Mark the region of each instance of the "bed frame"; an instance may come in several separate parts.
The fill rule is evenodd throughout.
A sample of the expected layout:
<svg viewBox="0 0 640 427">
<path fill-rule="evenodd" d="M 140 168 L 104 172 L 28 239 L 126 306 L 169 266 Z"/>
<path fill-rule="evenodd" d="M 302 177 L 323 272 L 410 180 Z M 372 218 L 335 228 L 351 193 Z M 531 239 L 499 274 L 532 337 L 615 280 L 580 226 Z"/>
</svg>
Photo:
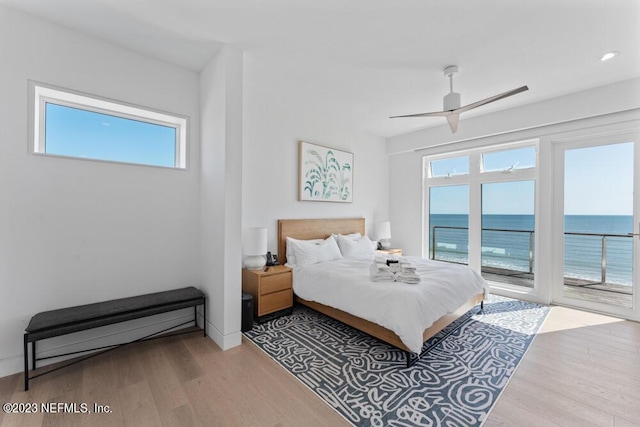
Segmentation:
<svg viewBox="0 0 640 427">
<path fill-rule="evenodd" d="M 332 234 L 348 234 L 358 232 L 365 236 L 365 218 L 338 218 L 336 219 L 306 219 L 278 220 L 278 253 L 282 262 L 286 262 L 286 237 L 290 237 L 303 240 L 325 238 Z M 338 309 L 315 302 L 305 300 L 296 296 L 295 301 L 379 339 L 404 351 L 408 367 L 417 361 L 422 355 L 415 356 L 394 332 L 381 326 Z M 433 337 L 447 326 L 466 313 L 478 304 L 483 304 L 484 295 L 479 293 L 466 302 L 453 313 L 443 316 L 423 332 L 423 342 Z"/>
</svg>

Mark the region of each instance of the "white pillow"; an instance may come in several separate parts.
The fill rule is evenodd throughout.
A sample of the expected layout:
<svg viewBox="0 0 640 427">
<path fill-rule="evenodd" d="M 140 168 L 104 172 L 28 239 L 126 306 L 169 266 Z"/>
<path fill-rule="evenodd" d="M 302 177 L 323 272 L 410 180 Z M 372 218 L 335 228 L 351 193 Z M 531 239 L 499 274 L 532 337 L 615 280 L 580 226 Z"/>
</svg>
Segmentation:
<svg viewBox="0 0 640 427">
<path fill-rule="evenodd" d="M 373 242 L 367 236 L 363 236 L 358 239 L 351 239 L 347 237 L 342 236 L 338 236 L 338 245 L 343 257 L 350 257 L 367 254 L 375 254 L 374 246 Z"/>
<path fill-rule="evenodd" d="M 345 237 L 349 239 L 356 240 L 360 239 L 363 236 L 358 232 L 354 233 L 348 234 L 347 235 L 339 234 L 331 234 L 335 237 L 334 238 L 338 239 L 338 235 L 339 236 Z"/>
<path fill-rule="evenodd" d="M 325 241 L 322 239 L 300 240 L 287 237 L 286 240 L 286 264 L 292 266 L 297 266 L 296 251 L 296 247 L 295 242 L 306 242 L 312 244 L 319 244 Z"/>
<path fill-rule="evenodd" d="M 342 258 L 340 250 L 334 237 L 331 236 L 325 240 L 318 243 L 311 241 L 298 240 L 287 238 L 287 244 L 293 249 L 295 260 L 295 266 L 300 266 L 318 263 L 321 262 L 334 260 Z M 287 263 L 289 263 L 289 258 L 287 258 Z"/>
</svg>

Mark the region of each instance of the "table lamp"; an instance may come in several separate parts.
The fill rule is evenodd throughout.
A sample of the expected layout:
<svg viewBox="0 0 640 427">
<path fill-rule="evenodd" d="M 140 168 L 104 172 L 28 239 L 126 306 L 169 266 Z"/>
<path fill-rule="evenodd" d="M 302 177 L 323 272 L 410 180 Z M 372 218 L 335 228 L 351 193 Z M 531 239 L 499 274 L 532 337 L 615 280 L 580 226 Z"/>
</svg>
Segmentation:
<svg viewBox="0 0 640 427">
<path fill-rule="evenodd" d="M 374 231 L 376 238 L 380 243 L 383 249 L 390 249 L 390 237 L 391 239 L 390 222 L 388 221 L 380 221 L 375 223 Z"/>
<path fill-rule="evenodd" d="M 245 263 L 245 267 L 250 270 L 258 270 L 263 269 L 266 263 L 266 259 L 265 256 L 267 252 L 267 228 L 248 228 L 245 233 L 244 245 Z"/>
</svg>

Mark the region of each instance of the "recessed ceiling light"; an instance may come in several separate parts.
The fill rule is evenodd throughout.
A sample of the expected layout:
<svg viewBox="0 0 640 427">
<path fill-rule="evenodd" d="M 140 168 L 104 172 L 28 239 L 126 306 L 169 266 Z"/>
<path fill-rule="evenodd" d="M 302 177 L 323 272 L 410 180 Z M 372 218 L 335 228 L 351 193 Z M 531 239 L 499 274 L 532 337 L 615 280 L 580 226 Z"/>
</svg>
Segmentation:
<svg viewBox="0 0 640 427">
<path fill-rule="evenodd" d="M 609 60 L 618 55 L 620 53 L 617 51 L 612 51 L 604 54 L 600 57 L 600 61 L 604 62 L 605 61 Z"/>
</svg>

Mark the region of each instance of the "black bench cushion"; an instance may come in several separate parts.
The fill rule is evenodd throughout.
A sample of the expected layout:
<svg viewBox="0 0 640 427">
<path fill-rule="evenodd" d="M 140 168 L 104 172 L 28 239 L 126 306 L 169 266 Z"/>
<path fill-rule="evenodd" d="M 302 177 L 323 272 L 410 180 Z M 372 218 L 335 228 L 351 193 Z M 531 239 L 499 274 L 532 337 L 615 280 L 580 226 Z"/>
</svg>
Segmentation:
<svg viewBox="0 0 640 427">
<path fill-rule="evenodd" d="M 39 313 L 33 316 L 26 330 L 29 342 L 102 326 L 202 304 L 204 303 L 204 293 L 193 286 L 180 289 L 167 291 L 66 308 Z"/>
</svg>

